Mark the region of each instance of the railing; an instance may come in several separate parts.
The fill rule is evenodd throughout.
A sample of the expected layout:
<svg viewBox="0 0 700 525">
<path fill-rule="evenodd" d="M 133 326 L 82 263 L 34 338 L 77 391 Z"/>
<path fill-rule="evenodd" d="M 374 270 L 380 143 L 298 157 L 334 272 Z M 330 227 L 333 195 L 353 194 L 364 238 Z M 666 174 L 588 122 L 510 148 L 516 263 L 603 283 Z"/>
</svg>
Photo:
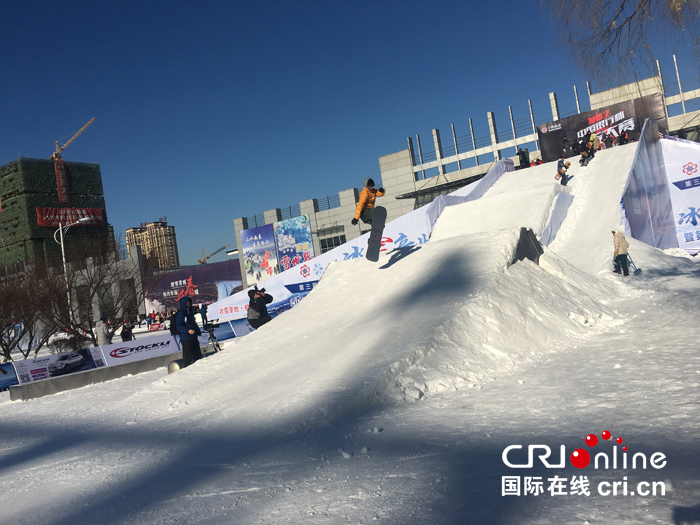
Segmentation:
<svg viewBox="0 0 700 525">
<path fill-rule="evenodd" d="M 317 200 L 318 204 L 318 211 L 325 211 L 336 208 L 341 206 L 340 196 L 336 194 L 332 196 L 327 196 Z M 281 209 L 281 216 L 282 220 L 287 220 L 302 215 L 300 205 L 293 205 Z M 248 217 L 247 218 L 249 229 L 265 225 L 266 223 L 264 213 Z"/>
</svg>

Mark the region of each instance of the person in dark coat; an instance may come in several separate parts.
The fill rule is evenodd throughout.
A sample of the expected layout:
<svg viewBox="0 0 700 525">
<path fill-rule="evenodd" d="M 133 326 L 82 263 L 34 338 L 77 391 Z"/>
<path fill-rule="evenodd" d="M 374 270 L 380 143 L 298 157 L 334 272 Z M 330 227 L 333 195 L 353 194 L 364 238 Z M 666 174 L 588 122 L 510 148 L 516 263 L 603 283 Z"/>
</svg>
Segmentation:
<svg viewBox="0 0 700 525">
<path fill-rule="evenodd" d="M 527 159 L 524 152 L 520 147 L 517 152 L 517 153 L 519 160 L 519 169 L 523 169 L 527 167 L 528 167 Z"/>
<path fill-rule="evenodd" d="M 581 142 L 578 140 L 577 140 L 573 142 L 572 149 L 574 156 L 580 155 L 582 150 L 581 147 Z"/>
<path fill-rule="evenodd" d="M 604 140 L 605 148 L 608 149 L 613 147 L 613 140 L 612 135 L 608 133 L 605 137 Z"/>
<path fill-rule="evenodd" d="M 574 156 L 574 153 L 569 142 L 568 138 L 565 136 L 563 139 L 563 143 L 564 157 L 567 158 Z"/>
<path fill-rule="evenodd" d="M 123 322 L 122 329 L 120 335 L 123 342 L 131 341 L 131 340 L 135 339 L 133 333 L 133 326 L 129 320 L 125 318 L 124 324 Z"/>
<path fill-rule="evenodd" d="M 195 319 L 195 314 L 192 307 L 191 297 L 185 296 L 178 301 L 180 308 L 176 315 L 176 327 L 180 334 L 180 339 L 183 355 L 183 368 L 193 363 L 202 358 L 198 337 L 201 333 Z"/>
<path fill-rule="evenodd" d="M 628 137 L 627 133 L 623 131 L 619 136 L 618 139 L 618 145 L 626 145 L 628 142 Z"/>
<path fill-rule="evenodd" d="M 272 320 L 267 311 L 267 305 L 273 301 L 273 297 L 270 295 L 265 293 L 265 289 L 258 290 L 257 287 L 248 291 L 249 298 L 250 298 L 248 311 L 247 315 L 249 324 L 255 329 L 257 329 L 261 326 Z"/>
</svg>

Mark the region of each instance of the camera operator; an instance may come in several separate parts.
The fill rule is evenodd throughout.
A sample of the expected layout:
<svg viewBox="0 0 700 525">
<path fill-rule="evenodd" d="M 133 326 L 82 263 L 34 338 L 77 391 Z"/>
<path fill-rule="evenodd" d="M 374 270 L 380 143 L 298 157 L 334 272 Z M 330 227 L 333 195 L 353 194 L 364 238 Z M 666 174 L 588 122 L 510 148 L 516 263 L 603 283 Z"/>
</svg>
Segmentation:
<svg viewBox="0 0 700 525">
<path fill-rule="evenodd" d="M 272 320 L 268 313 L 266 305 L 273 301 L 273 297 L 270 295 L 265 293 L 265 289 L 258 290 L 256 285 L 256 287 L 248 292 L 249 298 L 250 298 L 247 316 L 249 324 L 255 329 L 257 329 L 261 326 Z"/>
</svg>

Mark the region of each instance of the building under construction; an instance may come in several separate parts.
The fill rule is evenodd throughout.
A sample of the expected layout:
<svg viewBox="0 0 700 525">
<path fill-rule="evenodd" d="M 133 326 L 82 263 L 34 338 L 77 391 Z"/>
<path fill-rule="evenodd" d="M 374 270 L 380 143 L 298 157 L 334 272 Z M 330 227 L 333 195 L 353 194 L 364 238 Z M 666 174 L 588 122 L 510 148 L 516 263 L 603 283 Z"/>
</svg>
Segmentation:
<svg viewBox="0 0 700 525">
<path fill-rule="evenodd" d="M 82 260 L 87 257 L 103 255 L 114 248 L 114 239 L 108 224 L 100 168 L 98 164 L 67 162 L 60 159 L 52 160 L 21 158 L 0 167 L 0 269 L 29 262 L 43 262 L 51 266 L 61 266 L 61 245 L 54 240 L 59 227 L 74 224 L 63 238 L 67 262 Z"/>
<path fill-rule="evenodd" d="M 126 241 L 130 254 L 132 246 L 140 246 L 143 254 L 146 260 L 146 266 L 151 269 L 166 269 L 179 267 L 179 256 L 174 226 L 168 226 L 166 218 L 162 218 L 158 221 L 149 223 L 141 223 L 139 227 L 126 229 Z"/>
</svg>

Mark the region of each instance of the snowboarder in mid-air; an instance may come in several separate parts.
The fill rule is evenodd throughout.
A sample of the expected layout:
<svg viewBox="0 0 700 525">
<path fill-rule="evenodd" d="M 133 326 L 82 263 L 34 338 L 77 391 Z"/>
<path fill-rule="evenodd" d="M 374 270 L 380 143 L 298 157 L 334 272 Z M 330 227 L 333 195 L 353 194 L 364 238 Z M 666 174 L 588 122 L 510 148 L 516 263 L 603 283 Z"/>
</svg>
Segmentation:
<svg viewBox="0 0 700 525">
<path fill-rule="evenodd" d="M 376 198 L 384 196 L 386 192 L 383 188 L 375 189 L 374 179 L 368 178 L 365 180 L 365 184 L 360 194 L 355 216 L 351 222 L 353 226 L 358 224 L 360 219 L 366 224 L 371 224 L 374 211 Z"/>
</svg>

